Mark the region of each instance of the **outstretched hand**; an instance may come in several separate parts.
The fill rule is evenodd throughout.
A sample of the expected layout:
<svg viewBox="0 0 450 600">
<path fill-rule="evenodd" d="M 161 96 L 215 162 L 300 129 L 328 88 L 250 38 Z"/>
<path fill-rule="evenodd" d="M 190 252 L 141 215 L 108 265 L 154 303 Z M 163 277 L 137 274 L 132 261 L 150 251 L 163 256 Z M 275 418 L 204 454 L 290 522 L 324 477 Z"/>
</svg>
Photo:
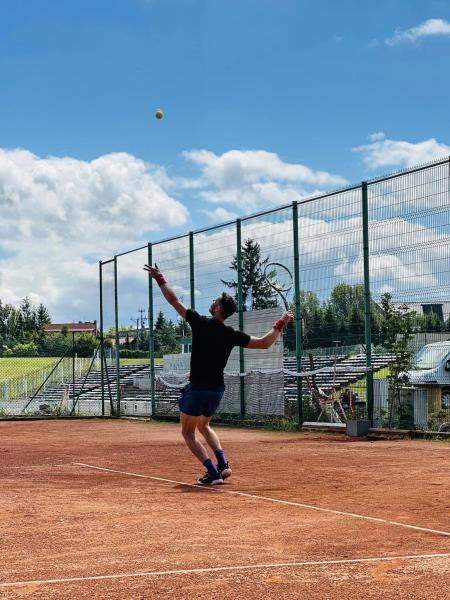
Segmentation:
<svg viewBox="0 0 450 600">
<path fill-rule="evenodd" d="M 152 277 L 155 278 L 159 275 L 161 275 L 161 273 L 158 267 L 155 262 L 155 264 L 154 266 L 146 264 L 144 265 L 143 269 L 151 274 Z"/>
<path fill-rule="evenodd" d="M 166 283 L 166 281 L 163 275 L 159 269 L 156 262 L 154 266 L 148 265 L 144 265 L 143 269 L 151 274 L 152 277 L 160 286 Z"/>
</svg>

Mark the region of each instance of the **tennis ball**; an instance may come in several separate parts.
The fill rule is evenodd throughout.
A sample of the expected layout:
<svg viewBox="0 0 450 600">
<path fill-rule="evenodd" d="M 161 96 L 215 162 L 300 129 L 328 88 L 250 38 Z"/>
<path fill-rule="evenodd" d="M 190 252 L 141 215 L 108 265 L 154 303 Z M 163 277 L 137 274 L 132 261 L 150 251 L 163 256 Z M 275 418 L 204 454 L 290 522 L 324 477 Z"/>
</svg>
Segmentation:
<svg viewBox="0 0 450 600">
<path fill-rule="evenodd" d="M 158 119 L 162 119 L 164 115 L 163 110 L 158 108 L 155 113 L 155 117 Z"/>
</svg>

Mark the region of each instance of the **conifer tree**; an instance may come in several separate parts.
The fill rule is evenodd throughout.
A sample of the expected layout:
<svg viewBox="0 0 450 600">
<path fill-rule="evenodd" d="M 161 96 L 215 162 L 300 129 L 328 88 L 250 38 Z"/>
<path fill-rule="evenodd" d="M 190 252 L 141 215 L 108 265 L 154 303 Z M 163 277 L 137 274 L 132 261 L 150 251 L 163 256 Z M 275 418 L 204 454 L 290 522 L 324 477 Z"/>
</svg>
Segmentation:
<svg viewBox="0 0 450 600">
<path fill-rule="evenodd" d="M 250 309 L 258 310 L 262 309 L 275 307 L 278 305 L 276 292 L 270 287 L 264 274 L 264 269 L 269 261 L 268 257 L 261 259 L 261 249 L 259 243 L 251 239 L 246 239 L 242 247 L 242 293 L 243 305 Z M 224 281 L 226 280 L 221 280 L 224 285 L 234 290 L 234 295 L 237 300 L 238 285 L 237 280 Z M 238 268 L 237 261 L 237 255 L 235 255 L 229 268 L 237 272 Z M 251 296 L 251 303 L 247 302 Z"/>
</svg>

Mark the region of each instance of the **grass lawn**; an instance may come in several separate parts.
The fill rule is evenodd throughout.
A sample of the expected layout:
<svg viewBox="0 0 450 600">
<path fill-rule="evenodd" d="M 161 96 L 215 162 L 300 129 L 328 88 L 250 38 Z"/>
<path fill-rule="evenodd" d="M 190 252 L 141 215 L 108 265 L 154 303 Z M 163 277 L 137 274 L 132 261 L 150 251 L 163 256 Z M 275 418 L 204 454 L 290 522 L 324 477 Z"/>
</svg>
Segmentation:
<svg viewBox="0 0 450 600">
<path fill-rule="evenodd" d="M 22 358 L 13 357 L 9 358 L 0 358 L 0 383 L 16 377 L 19 377 L 54 364 L 60 359 L 56 357 L 24 357 Z"/>
<path fill-rule="evenodd" d="M 46 367 L 53 366 L 61 357 L 9 357 L 7 358 L 0 358 L 0 383 L 18 377 L 34 372 Z M 119 361 L 123 364 L 149 364 L 149 358 L 124 358 Z M 155 364 L 162 364 L 162 358 L 155 358 Z M 64 360 L 71 360 L 70 357 Z"/>
<path fill-rule="evenodd" d="M 366 392 L 366 376 L 356 382 L 349 385 L 348 387 L 358 394 L 365 396 Z M 374 379 L 386 379 L 389 374 L 389 367 L 384 367 L 386 368 L 381 369 L 377 372 L 374 373 Z"/>
</svg>

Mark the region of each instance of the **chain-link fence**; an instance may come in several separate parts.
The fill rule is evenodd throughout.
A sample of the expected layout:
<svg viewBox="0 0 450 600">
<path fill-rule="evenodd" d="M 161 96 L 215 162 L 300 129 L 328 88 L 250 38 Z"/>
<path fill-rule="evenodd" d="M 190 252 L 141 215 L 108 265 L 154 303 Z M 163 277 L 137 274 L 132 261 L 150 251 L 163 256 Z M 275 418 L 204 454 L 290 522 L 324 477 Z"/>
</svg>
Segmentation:
<svg viewBox="0 0 450 600">
<path fill-rule="evenodd" d="M 76 336 L 70 333 L 58 344 L 40 345 L 37 356 L 4 356 L 0 360 L 0 415 L 45 414 L 178 416 L 179 389 L 188 380 L 192 339 L 189 325 L 171 308 L 142 266 L 156 263 L 183 304 L 207 315 L 212 300 L 225 290 L 236 298 L 239 311 L 226 322 L 255 336 L 264 335 L 287 305 L 296 316 L 271 350 L 234 349 L 225 371 L 226 393 L 217 417 L 224 421 L 261 424 L 287 429 L 310 422 L 342 426 L 349 420 L 369 420 L 374 426 L 445 431 L 450 428 L 450 164 L 449 158 L 276 209 L 140 247 L 100 263 L 100 319 L 99 346 L 86 355 L 77 349 Z"/>
<path fill-rule="evenodd" d="M 3 353 L 0 359 L 0 417 L 25 416 L 43 416 L 102 415 L 101 408 L 90 405 L 82 406 L 80 400 L 93 389 L 101 390 L 101 377 L 100 342 L 94 338 L 88 340 L 78 332 L 64 331 L 44 334 L 32 343 L 19 344 Z"/>
<path fill-rule="evenodd" d="M 108 395 L 113 412 L 160 416 L 178 415 L 179 388 L 188 380 L 191 343 L 191 330 L 164 299 L 158 287 L 141 268 L 146 263 L 156 263 L 183 304 L 207 315 L 211 301 L 224 290 L 235 296 L 239 310 L 226 322 L 255 336 L 263 335 L 288 305 L 296 317 L 270 351 L 234 349 L 225 371 L 226 393 L 217 418 L 226 421 L 261 424 L 287 429 L 306 423 L 322 422 L 341 427 L 347 421 L 369 420 L 373 426 L 441 430 L 450 429 L 450 160 L 444 160 L 276 209 L 146 246 L 101 263 L 103 290 L 103 355 L 114 356 L 114 367 L 104 367 L 104 395 Z"/>
</svg>

